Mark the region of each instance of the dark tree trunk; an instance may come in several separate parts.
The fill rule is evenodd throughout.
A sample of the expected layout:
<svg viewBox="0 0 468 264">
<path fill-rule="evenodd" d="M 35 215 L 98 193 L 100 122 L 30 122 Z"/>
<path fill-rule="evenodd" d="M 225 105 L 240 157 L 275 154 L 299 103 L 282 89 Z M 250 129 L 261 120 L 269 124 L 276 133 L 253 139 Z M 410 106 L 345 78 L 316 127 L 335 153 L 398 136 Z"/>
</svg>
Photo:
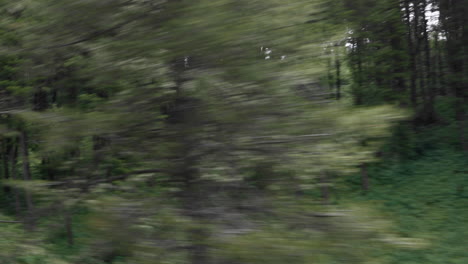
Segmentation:
<svg viewBox="0 0 468 264">
<path fill-rule="evenodd" d="M 72 222 L 72 218 L 71 213 L 69 210 L 65 209 L 64 212 L 64 220 L 65 228 L 67 236 L 67 242 L 70 247 L 74 245 L 74 238 Z"/>
<path fill-rule="evenodd" d="M 320 179 L 321 188 L 322 202 L 325 205 L 329 204 L 330 197 L 330 193 L 329 178 L 327 173 L 326 172 L 322 172 Z"/>
<path fill-rule="evenodd" d="M 2 157 L 3 177 L 6 180 L 10 179 L 9 159 L 9 155 L 11 154 L 11 141 L 7 138 L 6 138 L 2 140 Z M 11 188 L 8 186 L 3 185 L 3 189 L 6 194 L 8 194 L 11 192 Z"/>
<path fill-rule="evenodd" d="M 207 218 L 201 211 L 203 208 L 204 198 L 201 190 L 200 181 L 196 167 L 197 161 L 193 155 L 190 155 L 191 149 L 189 148 L 185 156 L 184 168 L 182 174 L 184 182 L 183 187 L 184 206 L 188 216 L 191 218 L 195 226 L 188 230 L 188 236 L 191 243 L 189 251 L 190 264 L 208 264 L 210 261 L 208 250 L 207 241 L 210 235 L 208 229 L 203 225 L 206 225 Z M 191 147 L 192 143 L 186 143 Z"/>
<path fill-rule="evenodd" d="M 410 55 L 410 99 L 413 109 L 416 109 L 418 104 L 416 78 L 417 80 L 417 67 L 416 69 L 417 61 L 415 49 L 414 40 L 416 36 L 415 32 L 412 27 L 411 18 L 410 0 L 406 0 L 404 3 L 405 17 L 407 25 L 408 35 L 408 47 Z"/>
<path fill-rule="evenodd" d="M 426 90 L 426 97 L 424 109 L 424 120 L 426 124 L 430 124 L 435 122 L 435 112 L 434 108 L 435 100 L 435 75 L 434 68 L 431 64 L 431 50 L 429 36 L 427 26 L 428 28 L 425 11 L 427 6 L 426 0 L 423 0 L 421 8 L 421 18 L 422 22 L 421 29 L 423 33 L 424 55 L 424 62 L 426 74 L 424 79 L 426 79 L 426 86 L 424 87 Z"/>
<path fill-rule="evenodd" d="M 26 181 L 30 181 L 31 177 L 29 157 L 28 138 L 27 133 L 23 130 L 20 134 L 20 145 L 22 158 L 23 168 L 23 179 Z M 26 227 L 32 231 L 35 227 L 35 212 L 31 194 L 29 190 L 25 188 L 25 197 L 27 208 L 26 221 Z"/>
<path fill-rule="evenodd" d="M 414 15 L 413 24 L 413 28 L 415 44 L 414 54 L 416 58 L 415 68 L 416 70 L 416 77 L 419 83 L 419 92 L 421 93 L 422 103 L 423 107 L 426 107 L 427 103 L 426 74 L 425 73 L 425 62 L 422 50 L 423 50 L 423 31 L 426 31 L 426 29 L 422 28 L 421 21 L 424 10 L 421 6 L 421 0 L 415 0 L 413 3 Z M 424 109 L 422 113 L 418 111 L 418 121 L 421 121 L 421 114 L 424 114 Z"/>
<path fill-rule="evenodd" d="M 330 54 L 327 55 L 330 56 L 327 61 L 327 77 L 328 87 L 331 93 L 332 91 L 333 93 L 334 84 L 333 79 L 333 75 L 332 70 L 333 72 L 332 65 L 332 59 Z"/>
<path fill-rule="evenodd" d="M 437 77 L 437 81 L 438 93 L 443 96 L 449 95 L 446 89 L 446 84 L 444 66 L 444 56 L 441 45 L 441 40 L 440 42 L 439 36 L 440 32 L 438 30 L 434 35 L 434 41 L 435 47 L 434 47 L 436 54 L 434 57 L 437 61 L 437 65 L 436 69 L 437 71 L 436 75 Z"/>
<path fill-rule="evenodd" d="M 337 56 L 335 61 L 336 73 L 336 100 L 340 100 L 341 98 L 341 63 L 338 57 L 338 55 L 335 56 Z"/>
<path fill-rule="evenodd" d="M 399 27 L 404 26 L 404 21 L 400 20 L 392 22 L 389 26 L 389 31 L 391 38 L 390 43 L 392 50 L 399 52 L 401 53 L 392 59 L 393 76 L 392 81 L 392 92 L 398 95 L 397 99 L 402 105 L 406 105 L 407 97 L 401 97 L 407 92 L 406 81 L 404 77 L 404 73 L 410 70 L 406 62 L 407 59 L 400 55 L 404 52 L 408 52 L 404 45 L 404 37 L 399 31 Z M 401 15 L 403 11 L 398 3 L 391 7 Z"/>
<path fill-rule="evenodd" d="M 190 241 L 188 249 L 188 256 L 190 264 L 210 264 L 211 260 L 209 253 L 208 241 L 210 237 L 210 230 L 205 226 L 209 221 L 208 217 L 202 212 L 205 207 L 205 199 L 199 173 L 197 166 L 199 162 L 199 155 L 194 155 L 199 144 L 199 140 L 194 132 L 200 125 L 199 116 L 196 110 L 198 102 L 196 99 L 184 96 L 180 91 L 180 87 L 185 80 L 181 77 L 185 67 L 179 63 L 174 65 L 174 77 L 176 81 L 177 98 L 172 109 L 168 109 L 168 115 L 167 122 L 177 130 L 174 140 L 181 143 L 179 151 L 180 162 L 177 166 L 175 175 L 176 181 L 180 182 L 180 188 L 179 197 L 186 216 L 190 218 L 194 225 L 187 230 L 187 236 Z"/>
<path fill-rule="evenodd" d="M 365 192 L 363 193 L 367 193 L 369 189 L 369 178 L 368 174 L 367 165 L 368 164 L 364 163 L 360 166 L 361 168 L 361 180 L 362 190 Z"/>
<path fill-rule="evenodd" d="M 38 111 L 42 111 L 48 108 L 49 106 L 47 97 L 48 95 L 46 91 L 41 87 L 39 87 L 34 94 L 33 101 L 33 110 Z"/>
<path fill-rule="evenodd" d="M 468 83 L 467 77 L 468 73 L 468 56 L 466 50 L 466 43 L 468 43 L 468 25 L 467 12 L 468 6 L 466 1 L 439 0 L 439 4 L 442 27 L 446 35 L 446 42 L 447 61 L 450 71 L 450 86 L 455 97 L 455 103 L 456 119 L 458 127 L 460 144 L 463 150 L 468 151 L 468 143 L 466 140 L 466 104 L 468 104 L 468 93 L 467 89 Z"/>
<path fill-rule="evenodd" d="M 355 50 L 353 55 L 356 59 L 357 67 L 357 72 L 356 76 L 357 80 L 357 85 L 356 90 L 354 95 L 355 99 L 355 103 L 356 105 L 360 105 L 364 104 L 363 93 L 364 83 L 363 72 L 362 51 L 361 53 L 362 45 L 362 40 L 358 37 L 355 41 Z"/>
<path fill-rule="evenodd" d="M 18 147 L 15 139 L 12 139 L 12 146 L 10 149 L 9 160 L 11 172 L 11 179 L 16 181 L 17 177 L 17 173 L 16 168 L 18 151 Z M 21 205 L 20 194 L 18 188 L 13 188 L 15 204 L 15 212 L 17 217 L 20 217 L 21 215 L 22 210 Z"/>
</svg>

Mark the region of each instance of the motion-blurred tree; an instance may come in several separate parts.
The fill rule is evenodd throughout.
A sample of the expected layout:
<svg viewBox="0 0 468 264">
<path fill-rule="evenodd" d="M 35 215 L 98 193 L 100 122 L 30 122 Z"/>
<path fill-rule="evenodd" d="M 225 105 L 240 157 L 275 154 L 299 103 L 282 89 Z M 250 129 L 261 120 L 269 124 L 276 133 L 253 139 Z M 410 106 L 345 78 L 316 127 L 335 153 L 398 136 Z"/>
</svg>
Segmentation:
<svg viewBox="0 0 468 264">
<path fill-rule="evenodd" d="M 332 28 L 320 13 L 324 7 L 323 1 L 239 1 L 225 0 L 157 1 L 33 0 L 24 2 L 2 23 L 13 32 L 19 45 L 4 45 L 4 49 L 15 56 L 13 62 L 5 59 L 5 68 L 13 64 L 16 86 L 1 88 L 7 97 L 16 100 L 14 105 L 2 105 L 5 152 L 2 157 L 15 172 L 19 166 L 16 156 L 11 150 L 20 146 L 24 177 L 33 184 L 12 182 L 13 187 L 24 187 L 26 196 L 33 191 L 34 206 L 31 223 L 39 222 L 39 232 L 49 233 L 59 218 L 63 218 L 69 245 L 80 244 L 83 250 L 69 259 L 73 262 L 89 262 L 184 263 L 203 264 L 221 261 L 257 263 L 265 260 L 250 250 L 249 240 L 274 247 L 275 260 L 324 263 L 330 259 L 360 262 L 363 254 L 347 250 L 343 243 L 352 247 L 355 239 L 385 240 L 379 228 L 362 230 L 347 218 L 352 216 L 323 208 L 310 196 L 302 195 L 318 188 L 321 174 L 355 171 L 358 164 L 375 159 L 373 152 L 393 122 L 405 115 L 390 107 L 354 109 L 344 101 L 339 103 L 322 96 L 324 90 L 317 81 L 326 69 L 321 45 L 333 34 L 322 30 Z M 73 219 L 83 207 L 91 211 L 86 214 L 91 239 L 78 240 L 73 229 Z M 312 246 L 322 257 L 311 256 L 309 250 Z"/>
</svg>

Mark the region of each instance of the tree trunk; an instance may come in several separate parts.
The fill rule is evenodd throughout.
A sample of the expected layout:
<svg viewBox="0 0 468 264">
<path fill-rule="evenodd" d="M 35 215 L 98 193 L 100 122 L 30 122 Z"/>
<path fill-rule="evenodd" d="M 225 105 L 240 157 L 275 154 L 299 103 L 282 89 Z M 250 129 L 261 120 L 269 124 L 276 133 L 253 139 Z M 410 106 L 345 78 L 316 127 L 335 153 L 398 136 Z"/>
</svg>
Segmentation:
<svg viewBox="0 0 468 264">
<path fill-rule="evenodd" d="M 199 184 L 198 172 L 196 168 L 196 161 L 188 155 L 186 157 L 185 168 L 183 173 L 184 181 L 183 196 L 185 197 L 184 206 L 188 216 L 193 220 L 195 226 L 188 230 L 188 236 L 191 243 L 189 251 L 190 264 L 208 264 L 210 261 L 208 250 L 207 241 L 210 235 L 208 230 L 205 226 L 207 220 L 201 211 L 203 208 L 203 199 Z"/>
<path fill-rule="evenodd" d="M 360 105 L 364 104 L 363 93 L 364 80 L 363 76 L 363 72 L 362 51 L 361 53 L 362 45 L 362 40 L 359 36 L 355 41 L 355 50 L 353 56 L 357 57 L 356 58 L 357 68 L 357 84 L 356 90 L 354 95 L 355 99 L 355 103 L 356 105 Z"/>
<path fill-rule="evenodd" d="M 369 189 L 369 179 L 368 174 L 367 165 L 368 164 L 364 163 L 360 166 L 361 168 L 361 182 L 362 190 L 365 192 L 363 193 L 367 193 Z"/>
<path fill-rule="evenodd" d="M 437 68 L 437 75 L 436 73 L 437 79 L 438 93 L 443 96 L 447 95 L 448 93 L 446 89 L 446 85 L 444 67 L 444 62 L 442 49 L 441 44 L 439 37 L 440 32 L 438 30 L 434 35 L 434 40 L 436 56 L 433 57 L 435 57 L 437 61 L 437 65 L 436 70 Z"/>
<path fill-rule="evenodd" d="M 333 92 L 334 85 L 333 80 L 332 65 L 332 61 L 331 54 L 329 53 L 327 53 L 329 57 L 327 61 L 327 79 L 328 87 L 331 93 L 332 92 Z"/>
<path fill-rule="evenodd" d="M 442 27 L 445 32 L 446 38 L 446 44 L 447 62 L 450 69 L 450 86 L 455 97 L 455 104 L 456 118 L 459 134 L 460 145 L 463 150 L 468 151 L 468 143 L 466 140 L 466 112 L 465 108 L 468 101 L 467 84 L 468 66 L 468 56 L 466 50 L 466 43 L 468 42 L 467 9 L 466 1 L 458 1 L 440 0 L 440 14 L 442 23 Z"/>
<path fill-rule="evenodd" d="M 341 64 L 339 58 L 338 59 L 338 54 L 336 54 L 335 67 L 336 65 L 336 100 L 340 100 L 341 98 Z"/>
<path fill-rule="evenodd" d="M 424 120 L 426 124 L 430 124 L 435 122 L 435 112 L 434 108 L 435 100 L 435 88 L 434 86 L 436 82 L 434 68 L 431 64 L 431 50 L 430 43 L 427 26 L 427 22 L 426 17 L 425 10 L 427 6 L 426 0 L 422 0 L 422 10 L 421 14 L 422 20 L 421 30 L 423 30 L 424 55 L 424 62 L 426 73 L 425 77 L 426 81 L 425 92 L 427 98 L 426 99 L 424 110 Z"/>
<path fill-rule="evenodd" d="M 17 140 L 13 139 L 12 142 L 12 146 L 10 149 L 9 160 L 11 172 L 11 179 L 16 181 L 17 177 L 17 173 L 16 168 L 18 151 L 18 147 L 15 141 Z M 20 195 L 18 188 L 14 187 L 13 190 L 15 202 L 15 212 L 17 217 L 20 217 L 21 215 L 22 210 L 21 206 Z"/>
<path fill-rule="evenodd" d="M 200 181 L 200 173 L 197 167 L 199 160 L 199 155 L 194 155 L 200 139 L 199 140 L 193 130 L 200 127 L 199 116 L 196 110 L 198 100 L 180 95 L 175 102 L 174 110 L 169 113 L 168 122 L 175 126 L 177 132 L 174 139 L 182 144 L 179 150 L 180 163 L 177 166 L 175 176 L 180 183 L 180 200 L 186 216 L 190 218 L 194 225 L 187 230 L 187 236 L 190 241 L 190 245 L 188 248 L 188 256 L 190 264 L 209 264 L 211 260 L 209 253 L 208 241 L 210 237 L 210 230 L 205 226 L 209 223 L 209 219 L 203 211 L 205 208 L 205 193 L 202 192 L 203 187 Z M 177 85 L 182 85 L 183 80 L 181 80 L 180 73 L 176 75 L 176 79 L 180 79 Z"/>
<path fill-rule="evenodd" d="M 423 31 L 426 31 L 426 29 L 422 28 L 421 21 L 424 10 L 421 6 L 421 0 L 415 0 L 413 4 L 414 14 L 413 24 L 413 28 L 415 44 L 414 50 L 415 60 L 416 77 L 419 84 L 419 91 L 421 94 L 423 108 L 427 107 L 428 96 L 426 86 L 426 73 L 424 56 L 423 51 Z M 421 113 L 424 117 L 424 108 L 422 113 L 418 111 L 418 124 L 421 120 Z"/>
<path fill-rule="evenodd" d="M 67 242 L 70 247 L 72 247 L 74 244 L 74 236 L 73 232 L 72 219 L 71 212 L 67 209 L 65 209 L 64 212 L 64 220 L 65 228 L 67 236 Z"/>
<path fill-rule="evenodd" d="M 28 140 L 27 133 L 23 130 L 20 135 L 20 143 L 22 159 L 23 167 L 23 179 L 26 181 L 30 181 L 31 177 L 29 157 Z M 35 217 L 34 206 L 31 194 L 27 187 L 25 190 L 25 198 L 27 206 L 26 223 L 27 228 L 31 230 L 35 229 Z"/>
<path fill-rule="evenodd" d="M 10 149 L 12 147 L 10 143 L 11 143 L 9 139 L 7 138 L 6 138 L 2 140 L 2 157 L 3 177 L 6 180 L 10 179 L 9 161 Z M 9 186 L 5 185 L 4 184 L 3 189 L 6 194 L 8 194 L 11 192 L 11 188 Z"/>
<path fill-rule="evenodd" d="M 36 89 L 36 90 L 33 97 L 33 110 L 36 111 L 42 111 L 48 108 L 49 107 L 47 97 L 48 95 L 46 91 L 41 87 L 40 87 Z"/>
<path fill-rule="evenodd" d="M 413 109 L 416 109 L 418 104 L 417 96 L 417 92 L 416 75 L 417 71 L 416 64 L 417 66 L 417 61 L 414 44 L 413 40 L 414 40 L 416 34 L 412 28 L 411 17 L 410 0 L 407 0 L 404 2 L 405 16 L 407 24 L 408 36 L 408 47 L 410 54 L 410 73 L 411 71 L 410 80 L 410 99 Z"/>
<path fill-rule="evenodd" d="M 320 179 L 321 188 L 322 202 L 325 205 L 329 204 L 330 196 L 329 180 L 328 176 L 326 172 L 322 172 Z"/>
</svg>

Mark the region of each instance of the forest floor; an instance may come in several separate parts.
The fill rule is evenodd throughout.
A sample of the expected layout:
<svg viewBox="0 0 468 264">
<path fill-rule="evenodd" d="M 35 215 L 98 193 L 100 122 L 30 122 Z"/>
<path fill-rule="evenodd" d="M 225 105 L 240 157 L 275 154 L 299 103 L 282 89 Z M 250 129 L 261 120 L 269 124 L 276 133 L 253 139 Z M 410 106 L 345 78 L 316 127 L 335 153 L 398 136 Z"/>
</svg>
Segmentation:
<svg viewBox="0 0 468 264">
<path fill-rule="evenodd" d="M 339 199 L 351 200 L 362 202 L 372 202 L 383 213 L 390 216 L 399 234 L 405 237 L 412 237 L 425 239 L 428 243 L 427 248 L 416 250 L 395 250 L 390 253 L 390 263 L 407 264 L 423 263 L 428 264 L 464 264 L 468 263 L 468 245 L 466 241 L 468 234 L 468 181 L 467 156 L 459 151 L 448 148 L 438 148 L 427 151 L 416 158 L 404 160 L 384 161 L 369 167 L 369 175 L 371 179 L 371 188 L 366 194 L 360 190 L 360 175 L 355 175 L 347 179 L 348 192 Z"/>
</svg>

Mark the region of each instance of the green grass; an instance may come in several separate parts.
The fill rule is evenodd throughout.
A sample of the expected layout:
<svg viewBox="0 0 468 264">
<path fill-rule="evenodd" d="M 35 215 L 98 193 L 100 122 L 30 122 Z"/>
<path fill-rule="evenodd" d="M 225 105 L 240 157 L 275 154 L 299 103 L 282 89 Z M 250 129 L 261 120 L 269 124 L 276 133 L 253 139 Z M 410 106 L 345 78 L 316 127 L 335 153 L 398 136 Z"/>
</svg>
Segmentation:
<svg viewBox="0 0 468 264">
<path fill-rule="evenodd" d="M 468 244 L 466 240 L 468 233 L 468 160 L 466 155 L 447 145 L 436 145 L 421 153 L 418 158 L 385 160 L 380 164 L 375 164 L 369 168 L 369 175 L 371 179 L 371 189 L 365 196 L 360 189 L 359 182 L 359 175 L 354 175 L 347 180 L 348 191 L 341 199 L 360 201 L 373 201 L 381 212 L 391 218 L 395 224 L 397 232 L 402 236 L 423 238 L 430 243 L 427 248 L 419 250 L 393 250 L 389 253 L 390 263 L 401 264 L 444 264 L 448 263 L 459 264 L 468 264 Z M 432 137 L 440 137 L 440 131 L 434 129 Z"/>
</svg>

